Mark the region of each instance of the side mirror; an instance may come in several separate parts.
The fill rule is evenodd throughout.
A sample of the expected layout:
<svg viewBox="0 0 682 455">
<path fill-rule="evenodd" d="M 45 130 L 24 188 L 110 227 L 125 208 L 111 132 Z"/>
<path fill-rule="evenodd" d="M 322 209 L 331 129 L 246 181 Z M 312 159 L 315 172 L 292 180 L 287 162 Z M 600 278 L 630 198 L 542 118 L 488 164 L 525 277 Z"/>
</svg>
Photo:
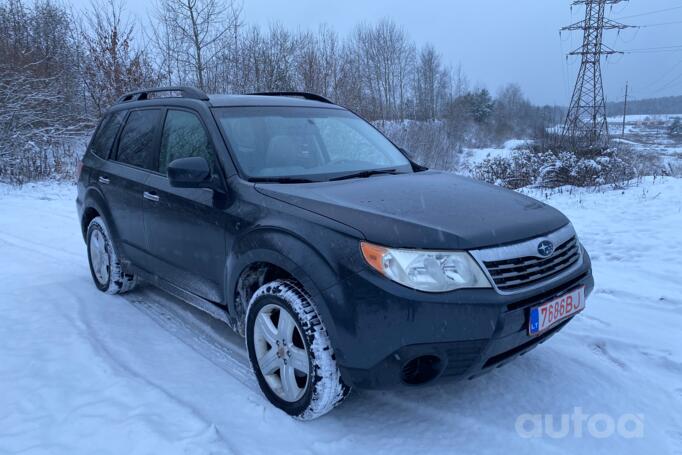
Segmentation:
<svg viewBox="0 0 682 455">
<path fill-rule="evenodd" d="M 171 187 L 185 188 L 212 188 L 211 173 L 209 165 L 205 158 L 201 157 L 189 157 L 187 158 L 180 158 L 173 161 L 167 166 L 167 173 Z"/>
</svg>

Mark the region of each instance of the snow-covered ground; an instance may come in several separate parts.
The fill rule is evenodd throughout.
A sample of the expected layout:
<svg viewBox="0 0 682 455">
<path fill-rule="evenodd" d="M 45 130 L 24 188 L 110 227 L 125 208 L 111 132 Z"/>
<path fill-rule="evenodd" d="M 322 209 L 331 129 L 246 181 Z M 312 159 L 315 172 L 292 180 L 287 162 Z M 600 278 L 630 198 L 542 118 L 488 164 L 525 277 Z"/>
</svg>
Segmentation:
<svg viewBox="0 0 682 455">
<path fill-rule="evenodd" d="M 675 117 L 682 117 L 682 114 L 633 114 L 629 115 L 626 115 L 626 127 L 628 123 L 655 122 L 668 122 L 672 121 Z M 623 118 L 622 116 L 612 116 L 607 118 L 608 123 L 611 125 L 615 125 L 622 124 Z"/>
<path fill-rule="evenodd" d="M 464 150 L 464 154 L 463 161 L 470 166 L 476 165 L 488 158 L 495 158 L 499 157 L 504 158 L 509 156 L 514 149 L 525 146 L 528 142 L 527 140 L 510 140 L 505 142 L 503 148 L 473 148 Z"/>
<path fill-rule="evenodd" d="M 608 118 L 610 133 L 615 139 L 626 143 L 633 147 L 635 151 L 659 157 L 663 163 L 671 162 L 682 163 L 682 139 L 674 139 L 669 135 L 668 131 L 674 119 L 678 118 L 682 120 L 682 114 L 676 115 L 628 115 L 625 119 L 625 136 L 621 140 L 621 135 L 623 130 L 622 117 Z"/>
<path fill-rule="evenodd" d="M 42 184 L 16 189 L 0 186 L 0 453 L 98 454 L 317 453 L 578 453 L 682 453 L 682 179 L 648 180 L 638 187 L 607 192 L 565 191 L 548 196 L 538 191 L 532 194 L 562 209 L 571 218 L 594 261 L 596 288 L 584 311 L 556 337 L 511 364 L 473 381 L 386 392 L 355 392 L 338 410 L 309 424 L 293 420 L 265 402 L 250 374 L 241 340 L 220 324 L 157 290 L 147 287 L 121 298 L 98 293 L 91 281 L 74 208 L 74 187 Z M 582 412 L 586 421 L 571 424 L 568 436 L 550 438 L 533 417 L 553 418 L 556 429 L 561 429 L 562 416 Z M 602 427 L 610 421 L 630 423 L 625 433 Z M 626 438 L 637 434 L 637 422 L 642 423 L 642 437 Z"/>
</svg>

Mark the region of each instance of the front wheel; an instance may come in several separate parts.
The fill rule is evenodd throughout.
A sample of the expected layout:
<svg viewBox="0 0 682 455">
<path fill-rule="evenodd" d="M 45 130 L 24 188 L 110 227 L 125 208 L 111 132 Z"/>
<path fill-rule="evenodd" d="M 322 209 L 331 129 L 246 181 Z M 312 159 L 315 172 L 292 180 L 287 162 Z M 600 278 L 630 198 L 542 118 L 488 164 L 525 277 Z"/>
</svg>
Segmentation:
<svg viewBox="0 0 682 455">
<path fill-rule="evenodd" d="M 259 288 L 251 299 L 246 318 L 246 339 L 249 358 L 261 389 L 270 402 L 290 415 L 303 420 L 313 419 L 329 412 L 348 395 L 350 388 L 343 383 L 328 336 L 310 299 L 305 292 L 293 283 L 285 281 L 274 281 Z"/>
</svg>

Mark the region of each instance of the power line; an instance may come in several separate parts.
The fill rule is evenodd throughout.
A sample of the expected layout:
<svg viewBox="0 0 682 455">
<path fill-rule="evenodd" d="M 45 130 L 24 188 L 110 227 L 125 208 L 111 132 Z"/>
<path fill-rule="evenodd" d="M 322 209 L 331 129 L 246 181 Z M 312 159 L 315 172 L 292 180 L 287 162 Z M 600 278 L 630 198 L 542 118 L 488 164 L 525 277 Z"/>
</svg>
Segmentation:
<svg viewBox="0 0 682 455">
<path fill-rule="evenodd" d="M 651 24 L 640 25 L 634 27 L 641 28 L 647 28 L 660 26 L 664 26 L 678 24 L 682 24 L 682 21 L 674 21 L 670 22 L 667 22 Z"/>
<path fill-rule="evenodd" d="M 651 82 L 646 84 L 647 90 L 646 96 L 651 97 L 663 91 L 672 86 L 678 81 L 682 80 L 682 73 L 676 73 L 676 70 L 682 66 L 682 60 L 678 60 L 673 66 L 666 70 L 661 72 L 662 75 Z M 638 92 L 640 98 L 645 96 L 639 92 Z M 669 77 L 674 74 L 672 79 Z"/>
<path fill-rule="evenodd" d="M 623 50 L 622 52 L 626 54 L 642 54 L 655 53 L 678 52 L 682 52 L 682 45 L 676 45 L 672 46 L 667 46 L 646 48 L 642 48 Z"/>
<path fill-rule="evenodd" d="M 647 83 L 648 87 L 655 89 L 658 87 L 660 88 L 662 85 L 666 85 L 666 80 L 669 80 L 670 75 L 674 73 L 682 64 L 682 59 L 666 71 L 662 72 L 662 75 L 652 82 L 648 84 Z"/>
<path fill-rule="evenodd" d="M 652 93 L 656 94 L 660 93 L 663 91 L 675 85 L 678 81 L 682 81 L 682 74 L 681 74 L 675 78 L 668 83 L 661 87 L 657 90 Z"/>
<path fill-rule="evenodd" d="M 625 50 L 624 52 L 636 51 L 649 50 L 656 50 L 674 48 L 682 48 L 682 44 L 678 44 L 680 45 L 673 45 L 656 47 L 640 48 Z"/>
<path fill-rule="evenodd" d="M 562 66 L 563 70 L 562 73 L 564 81 L 564 86 L 565 96 L 568 97 L 570 88 L 569 85 L 570 84 L 569 79 L 569 74 L 567 58 L 564 58 L 564 49 L 562 37 L 560 32 L 559 41 L 559 45 L 561 52 Z"/>
<path fill-rule="evenodd" d="M 623 53 L 627 54 L 650 54 L 673 53 L 682 52 L 682 48 L 677 49 L 658 50 L 654 51 L 629 51 Z"/>
<path fill-rule="evenodd" d="M 682 9 L 682 5 L 678 6 L 664 9 L 647 12 L 633 15 L 625 16 L 623 16 L 616 18 L 617 20 L 628 19 L 632 18 L 645 16 L 674 10 Z"/>
</svg>

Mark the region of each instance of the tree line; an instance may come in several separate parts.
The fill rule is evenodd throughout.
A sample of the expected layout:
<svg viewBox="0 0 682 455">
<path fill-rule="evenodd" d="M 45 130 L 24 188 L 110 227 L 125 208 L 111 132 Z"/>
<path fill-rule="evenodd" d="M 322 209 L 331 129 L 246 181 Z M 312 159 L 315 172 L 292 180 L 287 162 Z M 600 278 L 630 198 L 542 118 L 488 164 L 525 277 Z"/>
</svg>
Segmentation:
<svg viewBox="0 0 682 455">
<path fill-rule="evenodd" d="M 450 67 L 432 44 L 416 45 L 405 29 L 389 19 L 359 24 L 345 37 L 326 24 L 314 30 L 292 31 L 277 23 L 264 27 L 245 24 L 239 0 L 156 0 L 148 18 L 133 20 L 120 0 L 96 0 L 81 12 L 53 0 L 0 0 L 0 179 L 28 155 L 33 161 L 38 150 L 39 159 L 30 165 L 52 171 L 56 155 L 49 156 L 45 150 L 63 145 L 65 140 L 89 132 L 98 118 L 123 92 L 155 85 L 192 85 L 211 93 L 240 93 L 299 90 L 321 94 L 377 123 L 428 164 L 451 168 L 456 165 L 456 152 L 464 147 L 493 145 L 510 138 L 525 138 L 540 134 L 558 121 L 555 108 L 533 106 L 515 83 L 501 88 L 494 94 L 470 83 L 460 67 Z"/>
<path fill-rule="evenodd" d="M 627 113 L 630 115 L 648 115 L 671 114 L 678 114 L 682 113 L 682 95 L 677 96 L 672 96 L 655 98 L 632 100 L 628 100 L 627 107 Z M 621 116 L 624 111 L 624 101 L 606 103 L 607 115 L 611 117 Z"/>
</svg>

